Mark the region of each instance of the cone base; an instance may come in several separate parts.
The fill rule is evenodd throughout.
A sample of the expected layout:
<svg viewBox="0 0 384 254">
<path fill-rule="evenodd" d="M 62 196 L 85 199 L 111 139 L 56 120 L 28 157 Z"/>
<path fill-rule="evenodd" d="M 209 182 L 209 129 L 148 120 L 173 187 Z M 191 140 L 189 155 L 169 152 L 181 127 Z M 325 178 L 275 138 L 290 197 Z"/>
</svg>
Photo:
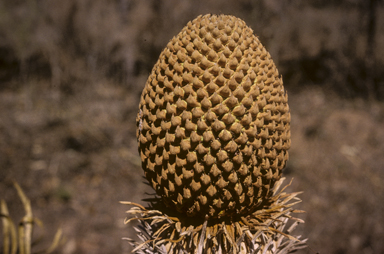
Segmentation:
<svg viewBox="0 0 384 254">
<path fill-rule="evenodd" d="M 161 199 L 156 198 L 152 200 L 150 207 L 146 208 L 138 204 L 130 202 L 120 202 L 134 206 L 126 212 L 135 218 L 126 219 L 125 224 L 136 219 L 140 224 L 134 228 L 141 242 L 137 242 L 132 239 L 126 238 L 134 248 L 133 253 L 269 253 L 289 253 L 306 247 L 306 239 L 301 240 L 299 236 L 293 236 L 292 232 L 303 220 L 294 217 L 290 214 L 304 212 L 291 208 L 296 204 L 302 201 L 296 196 L 301 193 L 284 193 L 285 188 L 290 184 L 279 190 L 285 178 L 276 183 L 268 206 L 256 211 L 249 215 L 237 218 L 229 218 L 221 220 L 203 219 L 193 219 L 181 214 L 172 213 L 162 204 Z"/>
</svg>

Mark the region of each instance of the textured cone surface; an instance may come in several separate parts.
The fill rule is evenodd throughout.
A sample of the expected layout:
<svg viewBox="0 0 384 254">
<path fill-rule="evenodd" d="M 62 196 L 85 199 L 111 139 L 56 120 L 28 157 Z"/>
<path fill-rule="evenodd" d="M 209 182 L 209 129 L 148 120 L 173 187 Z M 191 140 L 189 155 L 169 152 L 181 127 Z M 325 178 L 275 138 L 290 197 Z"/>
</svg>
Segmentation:
<svg viewBox="0 0 384 254">
<path fill-rule="evenodd" d="M 232 16 L 222 15 L 207 15 L 198 17 L 186 25 L 178 35 L 173 38 L 162 52 L 149 77 L 142 93 L 137 121 L 137 135 L 142 163 L 146 178 L 167 205 L 191 216 L 225 217 L 252 212 L 268 196 L 275 182 L 280 179 L 281 173 L 288 158 L 288 150 L 290 146 L 290 115 L 282 80 L 274 63 L 269 54 L 250 28 L 242 20 Z"/>
</svg>

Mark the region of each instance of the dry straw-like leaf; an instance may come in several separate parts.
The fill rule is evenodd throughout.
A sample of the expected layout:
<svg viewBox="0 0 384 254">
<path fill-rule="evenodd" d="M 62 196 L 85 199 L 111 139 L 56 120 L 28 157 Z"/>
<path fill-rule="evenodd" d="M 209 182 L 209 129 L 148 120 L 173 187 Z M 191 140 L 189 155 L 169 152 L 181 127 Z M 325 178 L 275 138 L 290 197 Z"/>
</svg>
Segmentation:
<svg viewBox="0 0 384 254">
<path fill-rule="evenodd" d="M 306 247 L 306 239 L 302 240 L 300 236 L 293 236 L 292 231 L 301 223 L 305 223 L 301 219 L 293 217 L 291 214 L 297 212 L 291 207 L 301 201 L 297 196 L 299 193 L 288 193 L 284 192 L 286 186 L 280 191 L 278 191 L 284 179 L 284 178 L 277 182 L 273 191 L 274 195 L 270 199 L 270 205 L 249 215 L 239 218 L 220 222 L 216 220 L 206 218 L 202 221 L 186 219 L 181 216 L 178 218 L 171 216 L 164 212 L 166 208 L 162 209 L 162 204 L 160 200 L 152 202 L 150 207 L 146 208 L 138 204 L 131 202 L 122 202 L 120 203 L 134 206 L 126 212 L 135 217 L 126 220 L 126 224 L 136 219 L 140 224 L 135 229 L 141 241 L 136 243 L 133 239 L 125 238 L 134 246 L 133 253 L 169 253 L 265 253 L 269 254 L 274 253 L 288 253 Z M 288 224 L 289 228 L 285 230 Z"/>
</svg>

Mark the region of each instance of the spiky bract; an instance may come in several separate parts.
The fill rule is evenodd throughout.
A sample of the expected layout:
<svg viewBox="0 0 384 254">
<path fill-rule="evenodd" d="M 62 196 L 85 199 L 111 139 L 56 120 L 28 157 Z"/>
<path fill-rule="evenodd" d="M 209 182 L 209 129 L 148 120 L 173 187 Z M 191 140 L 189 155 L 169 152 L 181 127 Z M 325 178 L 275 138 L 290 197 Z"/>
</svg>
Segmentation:
<svg viewBox="0 0 384 254">
<path fill-rule="evenodd" d="M 140 205 L 130 202 L 121 202 L 125 204 L 133 205 L 135 206 L 126 212 L 136 218 L 127 219 L 126 224 L 133 220 L 138 220 L 140 224 L 135 229 L 141 241 L 140 243 L 127 238 L 135 248 L 133 252 L 141 254 L 146 253 L 160 253 L 164 254 L 191 253 L 241 253 L 270 254 L 274 253 L 285 254 L 305 247 L 306 240 L 300 240 L 300 236 L 293 237 L 291 234 L 296 226 L 304 221 L 297 218 L 292 217 L 291 213 L 301 212 L 292 208 L 292 206 L 301 201 L 296 197 L 298 193 L 287 194 L 283 190 L 277 192 L 284 179 L 283 177 L 275 186 L 274 191 L 275 195 L 270 198 L 270 205 L 251 214 L 244 217 L 240 217 L 238 221 L 226 221 L 218 222 L 211 219 L 198 221 L 180 217 L 174 217 L 161 211 L 156 210 L 152 207 L 146 208 Z M 155 203 L 155 206 L 161 205 L 162 203 Z M 284 228 L 289 225 L 288 229 Z"/>
</svg>

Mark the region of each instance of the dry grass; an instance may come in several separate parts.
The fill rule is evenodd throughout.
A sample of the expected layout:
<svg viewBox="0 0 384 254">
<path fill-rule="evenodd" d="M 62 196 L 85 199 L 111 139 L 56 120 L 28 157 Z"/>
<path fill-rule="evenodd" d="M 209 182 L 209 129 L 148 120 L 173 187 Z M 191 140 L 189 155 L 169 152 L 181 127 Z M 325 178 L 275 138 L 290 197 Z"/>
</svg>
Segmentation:
<svg viewBox="0 0 384 254">
<path fill-rule="evenodd" d="M 38 226 L 43 227 L 43 224 L 40 220 L 33 216 L 30 200 L 26 196 L 20 186 L 16 183 L 13 184 L 21 201 L 25 211 L 25 215 L 18 224 L 17 229 L 12 219 L 8 210 L 6 202 L 2 199 L 0 201 L 0 217 L 2 218 L 3 238 L 3 252 L 1 253 L 8 254 L 32 254 L 32 246 L 36 244 L 32 239 L 33 231 L 34 226 Z M 63 230 L 59 229 L 54 236 L 52 243 L 46 250 L 41 250 L 38 252 L 48 254 L 54 252 L 63 242 L 62 231 Z"/>
</svg>

